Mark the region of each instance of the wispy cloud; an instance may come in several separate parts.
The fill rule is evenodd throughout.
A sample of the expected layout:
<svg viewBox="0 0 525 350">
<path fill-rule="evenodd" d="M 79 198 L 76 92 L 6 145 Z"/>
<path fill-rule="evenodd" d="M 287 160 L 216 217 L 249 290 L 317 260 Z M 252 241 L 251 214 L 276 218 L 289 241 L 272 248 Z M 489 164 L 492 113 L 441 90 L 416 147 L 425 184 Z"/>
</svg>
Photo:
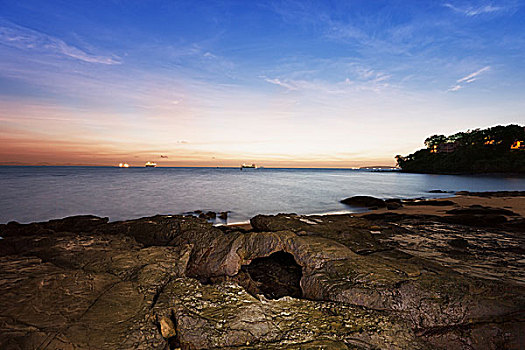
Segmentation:
<svg viewBox="0 0 525 350">
<path fill-rule="evenodd" d="M 0 20 L 0 43 L 7 46 L 14 47 L 19 49 L 41 51 L 65 56 L 86 62 L 109 65 L 120 64 L 121 62 L 118 57 L 112 57 L 96 55 L 89 53 L 69 44 L 58 38 L 24 27 L 15 24 L 5 20 Z"/>
<path fill-rule="evenodd" d="M 271 84 L 277 85 L 285 88 L 288 90 L 297 90 L 297 86 L 296 86 L 289 82 L 280 80 L 281 79 L 276 78 L 270 79 L 272 78 L 262 77 L 265 81 Z"/>
<path fill-rule="evenodd" d="M 302 94 L 313 92 L 317 94 L 337 95 L 349 93 L 356 93 L 360 91 L 368 91 L 379 92 L 392 86 L 392 74 L 375 69 L 370 66 L 357 62 L 353 59 L 343 58 L 330 58 L 314 59 L 306 57 L 300 57 L 289 60 L 283 60 L 278 69 L 274 69 L 258 77 L 268 83 L 279 86 L 287 90 L 285 92 L 296 91 Z"/>
<path fill-rule="evenodd" d="M 483 14 L 492 13 L 504 10 L 506 9 L 503 7 L 498 6 L 494 6 L 490 4 L 484 6 L 474 7 L 471 6 L 467 7 L 461 7 L 453 6 L 455 5 L 448 3 L 446 3 L 442 5 L 444 6 L 451 9 L 455 12 L 463 14 L 463 15 L 471 17 L 476 16 Z"/>
<path fill-rule="evenodd" d="M 459 90 L 464 87 L 461 85 L 454 85 L 454 86 L 448 89 L 447 92 L 454 92 Z"/>
<path fill-rule="evenodd" d="M 475 78 L 482 73 L 489 70 L 490 68 L 490 66 L 485 66 L 477 71 L 466 76 L 456 81 L 459 83 L 463 83 L 464 82 L 469 83 L 477 79 Z"/>
<path fill-rule="evenodd" d="M 452 92 L 457 91 L 461 89 L 466 85 L 464 84 L 468 84 L 472 83 L 477 80 L 477 77 L 484 72 L 488 71 L 490 68 L 490 66 L 486 66 L 468 75 L 457 80 L 455 85 L 447 90 L 447 92 Z"/>
</svg>

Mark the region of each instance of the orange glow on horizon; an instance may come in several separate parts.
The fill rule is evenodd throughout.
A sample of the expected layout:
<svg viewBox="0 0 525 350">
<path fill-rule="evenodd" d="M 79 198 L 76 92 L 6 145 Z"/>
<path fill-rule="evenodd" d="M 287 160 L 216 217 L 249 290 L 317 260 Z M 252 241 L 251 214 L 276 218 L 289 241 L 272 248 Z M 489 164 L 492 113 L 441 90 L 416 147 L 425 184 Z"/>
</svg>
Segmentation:
<svg viewBox="0 0 525 350">
<path fill-rule="evenodd" d="M 8 140 L 0 138 L 3 146 L 0 150 L 0 165 L 69 165 L 102 166 L 119 166 L 120 163 L 127 164 L 131 167 L 144 167 L 147 162 L 155 162 L 157 167 L 238 167 L 244 163 L 270 168 L 347 168 L 365 166 L 389 166 L 394 164 L 393 158 L 355 159 L 350 158 L 346 159 L 314 156 L 299 158 L 292 156 L 267 157 L 249 155 L 233 155 L 191 150 L 185 151 L 168 152 L 164 149 L 157 152 L 152 151 L 132 153 L 121 152 L 114 147 L 109 147 L 101 145 L 77 144 L 65 141 L 55 142 L 32 140 Z M 162 157 L 163 154 L 168 154 L 169 158 Z M 128 159 L 123 163 L 121 159 Z"/>
</svg>

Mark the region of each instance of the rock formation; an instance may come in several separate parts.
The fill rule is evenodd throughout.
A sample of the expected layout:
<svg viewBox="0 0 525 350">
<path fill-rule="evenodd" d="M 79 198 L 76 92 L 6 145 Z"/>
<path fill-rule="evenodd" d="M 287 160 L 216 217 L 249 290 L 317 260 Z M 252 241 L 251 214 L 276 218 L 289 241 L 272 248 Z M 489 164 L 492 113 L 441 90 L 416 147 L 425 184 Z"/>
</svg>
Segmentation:
<svg viewBox="0 0 525 350">
<path fill-rule="evenodd" d="M 306 216 L 287 214 L 253 217 L 250 231 L 214 227 L 203 219 L 179 216 L 158 216 L 120 222 L 89 216 L 74 217 L 42 223 L 0 225 L 0 310 L 0 348 L 5 349 L 278 349 L 491 349 L 520 348 L 520 334 L 525 334 L 525 238 L 522 231 L 510 229 L 518 217 L 490 228 L 445 222 L 440 217 L 403 215 L 388 213 L 355 218 L 350 215 Z M 447 216 L 479 215 L 458 211 Z"/>
</svg>

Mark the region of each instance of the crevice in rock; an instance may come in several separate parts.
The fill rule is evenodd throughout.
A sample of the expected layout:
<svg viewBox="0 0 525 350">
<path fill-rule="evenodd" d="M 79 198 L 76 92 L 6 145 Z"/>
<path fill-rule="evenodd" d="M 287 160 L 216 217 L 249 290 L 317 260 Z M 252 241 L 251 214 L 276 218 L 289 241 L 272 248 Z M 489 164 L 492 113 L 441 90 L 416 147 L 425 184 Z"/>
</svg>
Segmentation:
<svg viewBox="0 0 525 350">
<path fill-rule="evenodd" d="M 76 320 L 77 322 L 81 320 L 97 302 L 106 294 L 118 284 L 123 282 L 119 280 L 120 281 L 116 281 L 110 284 L 110 286 L 102 291 L 90 304 L 84 311 Z"/>
<path fill-rule="evenodd" d="M 152 303 L 151 301 L 150 309 L 153 309 L 155 306 L 158 300 L 158 299 L 164 290 L 165 287 L 170 283 L 172 279 L 170 277 L 169 279 L 157 287 L 156 291 L 152 298 Z"/>
<path fill-rule="evenodd" d="M 365 256 L 373 254 L 387 252 L 393 250 L 393 248 L 392 248 L 388 247 L 390 248 L 380 249 L 367 249 L 359 250 L 357 251 L 353 250 L 356 254 L 360 255 Z"/>
<path fill-rule="evenodd" d="M 297 264 L 292 254 L 281 251 L 274 253 L 267 257 L 257 258 L 247 265 L 243 265 L 239 273 L 246 277 L 242 279 L 248 278 L 250 287 L 247 291 L 258 294 L 262 294 L 269 299 L 277 299 L 286 296 L 298 298 L 302 298 L 302 290 L 300 285 L 300 281 L 302 277 L 302 271 L 301 266 Z"/>
</svg>

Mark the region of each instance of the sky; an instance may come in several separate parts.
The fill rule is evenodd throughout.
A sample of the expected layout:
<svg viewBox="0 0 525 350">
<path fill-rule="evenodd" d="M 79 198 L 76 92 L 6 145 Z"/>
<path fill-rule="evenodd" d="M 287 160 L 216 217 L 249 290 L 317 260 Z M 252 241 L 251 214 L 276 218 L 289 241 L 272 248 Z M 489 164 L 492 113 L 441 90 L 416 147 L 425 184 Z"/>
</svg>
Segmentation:
<svg viewBox="0 0 525 350">
<path fill-rule="evenodd" d="M 395 154 L 407 155 L 422 147 L 424 139 L 433 134 L 445 134 L 503 124 L 525 124 L 525 1 L 426 1 L 420 0 L 272 1 L 64 0 L 0 0 L 0 164 L 65 165 L 114 165 L 123 162 L 142 167 L 146 161 L 155 161 L 160 166 L 233 166 L 253 162 L 268 167 L 347 167 L 395 164 Z"/>
</svg>

